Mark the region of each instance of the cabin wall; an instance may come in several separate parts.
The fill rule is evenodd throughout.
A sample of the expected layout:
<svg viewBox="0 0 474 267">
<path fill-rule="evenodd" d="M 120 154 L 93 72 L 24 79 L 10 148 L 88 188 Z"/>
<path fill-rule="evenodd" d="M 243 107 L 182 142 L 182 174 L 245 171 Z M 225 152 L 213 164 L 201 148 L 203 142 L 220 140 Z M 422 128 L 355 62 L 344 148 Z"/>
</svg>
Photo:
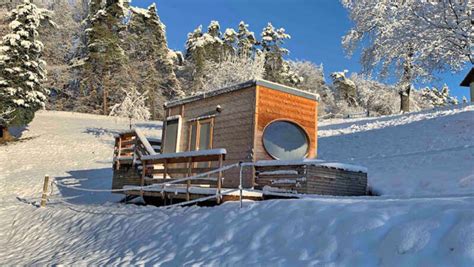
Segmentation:
<svg viewBox="0 0 474 267">
<path fill-rule="evenodd" d="M 265 150 L 263 146 L 263 130 L 271 121 L 282 119 L 287 119 L 296 123 L 303 127 L 309 136 L 310 146 L 307 158 L 315 158 L 317 154 L 317 101 L 309 99 L 299 96 L 275 90 L 261 86 L 257 86 L 256 116 L 255 143 L 255 161 L 260 160 L 271 160 L 273 159 Z"/>
<path fill-rule="evenodd" d="M 189 120 L 215 113 L 212 141 L 212 148 L 225 148 L 227 152 L 226 158 L 224 164 L 228 165 L 242 161 L 252 161 L 254 123 L 255 103 L 255 87 L 248 87 L 250 88 L 235 91 L 220 95 L 215 96 L 167 109 L 168 116 L 181 115 L 182 117 L 181 133 L 179 147 L 179 151 L 188 151 L 189 143 Z M 224 173 L 224 187 L 235 187 L 239 185 L 239 168 L 234 168 Z M 252 186 L 253 176 L 253 172 L 249 167 L 244 172 L 244 186 L 248 187 Z M 218 104 L 223 110 L 219 113 L 215 112 Z"/>
</svg>

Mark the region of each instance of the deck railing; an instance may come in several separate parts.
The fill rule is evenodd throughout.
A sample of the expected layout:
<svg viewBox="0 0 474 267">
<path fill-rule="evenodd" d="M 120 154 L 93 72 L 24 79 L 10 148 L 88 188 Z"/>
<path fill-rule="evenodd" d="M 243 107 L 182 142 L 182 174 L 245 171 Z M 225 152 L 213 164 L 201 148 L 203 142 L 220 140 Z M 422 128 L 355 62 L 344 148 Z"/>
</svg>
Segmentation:
<svg viewBox="0 0 474 267">
<path fill-rule="evenodd" d="M 214 184 L 209 181 L 216 182 L 217 194 L 216 192 L 217 204 L 221 201 L 221 193 L 223 181 L 223 171 L 217 171 L 217 178 L 209 177 L 213 170 L 221 170 L 226 153 L 226 149 L 211 149 L 207 150 L 193 151 L 173 153 L 148 155 L 142 155 L 140 158 L 143 168 L 141 174 L 141 186 L 152 183 L 164 183 L 168 182 L 174 184 L 181 183 L 185 184 L 186 192 L 186 200 L 190 202 L 190 194 L 189 189 L 192 182 L 196 184 L 196 180 L 207 180 L 207 185 L 214 187 Z M 195 174 L 200 174 L 202 173 L 209 173 L 209 175 L 191 179 Z M 163 179 L 155 179 L 155 174 L 161 174 Z M 161 164 L 164 168 L 155 168 Z M 175 178 L 173 177 L 185 176 L 185 178 Z M 200 163 L 204 163 L 206 167 L 202 167 Z M 216 165 L 217 162 L 217 166 L 211 167 L 212 165 Z"/>
<path fill-rule="evenodd" d="M 141 165 L 140 161 L 140 157 L 150 155 L 157 155 L 156 149 L 158 151 L 161 145 L 161 141 L 157 139 L 151 139 L 151 143 L 140 130 L 136 129 L 130 131 L 124 132 L 120 134 L 115 137 L 114 160 L 114 164 L 116 169 L 118 170 L 122 164 L 133 165 Z"/>
</svg>

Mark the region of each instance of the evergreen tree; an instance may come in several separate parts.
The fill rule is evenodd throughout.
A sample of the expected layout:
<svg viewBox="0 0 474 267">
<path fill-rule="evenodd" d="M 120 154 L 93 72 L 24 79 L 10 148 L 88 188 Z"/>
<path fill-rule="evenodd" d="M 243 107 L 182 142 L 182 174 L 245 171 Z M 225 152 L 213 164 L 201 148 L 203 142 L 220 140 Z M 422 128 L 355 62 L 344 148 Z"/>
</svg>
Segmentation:
<svg viewBox="0 0 474 267">
<path fill-rule="evenodd" d="M 204 35 L 202 31 L 202 25 L 201 25 L 189 34 L 185 45 L 186 48 L 185 59 L 192 65 L 187 69 L 191 72 L 190 76 L 191 80 L 189 89 L 190 93 L 194 93 L 198 91 L 202 88 L 203 84 L 203 79 L 206 57 L 205 48 L 202 44 L 202 39 Z"/>
<path fill-rule="evenodd" d="M 38 29 L 44 22 L 48 22 L 54 25 L 50 18 L 49 12 L 39 8 L 27 0 L 22 4 L 18 5 L 11 13 L 8 19 L 10 22 L 9 27 L 11 32 L 4 36 L 0 46 L 0 114 L 4 114 L 0 126 L 7 127 L 10 125 L 25 125 L 33 119 L 34 112 L 44 106 L 49 91 L 41 85 L 46 77 L 46 62 L 42 60 L 43 48 L 43 44 L 38 40 L 39 36 Z"/>
<path fill-rule="evenodd" d="M 135 8 L 131 8 L 131 16 L 128 28 L 128 34 L 126 39 L 127 49 L 130 61 L 130 69 L 131 79 L 135 82 L 137 87 L 142 91 L 148 91 L 148 99 L 147 103 L 154 119 L 161 117 L 162 106 L 165 101 L 185 94 L 180 90 L 180 86 L 173 69 L 173 61 L 172 56 L 173 52 L 168 49 L 165 33 L 165 27 L 158 16 L 155 4 L 153 4 L 147 9 Z"/>
<path fill-rule="evenodd" d="M 206 61 L 221 62 L 224 58 L 224 43 L 220 29 L 220 24 L 216 21 L 211 21 L 211 22 L 206 33 L 202 33 L 202 26 L 197 27 L 193 32 L 188 34 L 188 38 L 186 42 L 186 53 L 185 58 L 194 66 L 192 75 L 192 93 L 195 93 L 199 91 L 203 88 L 204 70 L 206 67 Z"/>
<path fill-rule="evenodd" d="M 450 105 L 457 105 L 459 100 L 455 97 L 450 96 L 450 92 L 449 88 L 446 84 L 441 88 L 443 89 L 439 90 L 435 87 L 434 86 L 431 90 L 430 88 L 425 88 L 421 90 L 421 96 L 434 106 L 437 107 L 445 106 Z"/>
<path fill-rule="evenodd" d="M 333 81 L 333 84 L 335 88 L 335 92 L 337 97 L 342 100 L 350 107 L 358 107 L 357 96 L 357 91 L 356 84 L 350 79 L 346 76 L 347 70 L 342 71 L 344 72 L 334 72 L 330 74 Z"/>
<path fill-rule="evenodd" d="M 227 28 L 224 33 L 222 39 L 223 37 L 223 55 L 225 60 L 236 55 L 237 34 L 234 29 L 231 28 Z"/>
<path fill-rule="evenodd" d="M 53 12 L 52 17 L 58 27 L 43 27 L 39 29 L 40 38 L 44 45 L 44 50 L 43 59 L 48 62 L 47 69 L 48 73 L 47 78 L 43 85 L 51 91 L 46 108 L 58 110 L 72 110 L 74 106 L 75 96 L 74 83 L 70 82 L 74 79 L 74 72 L 70 67 L 71 60 L 75 57 L 81 40 L 79 38 L 83 31 L 81 24 L 84 14 L 84 10 L 80 2 L 64 0 L 59 0 L 47 6 Z"/>
<path fill-rule="evenodd" d="M 286 40 L 291 38 L 289 34 L 286 33 L 284 28 L 277 29 L 270 23 L 263 29 L 261 35 L 262 39 L 261 44 L 262 48 L 266 55 L 265 66 L 265 79 L 279 83 L 291 85 L 295 85 L 302 81 L 300 77 L 291 71 L 289 64 L 285 61 L 284 56 L 289 55 L 289 50 L 282 47 L 285 41 Z"/>
<path fill-rule="evenodd" d="M 101 110 L 103 114 L 109 114 L 109 105 L 119 102 L 122 98 L 121 92 L 120 88 L 124 88 L 128 87 L 128 81 L 126 73 L 126 66 L 127 58 L 125 52 L 122 47 L 122 43 L 120 36 L 124 28 L 124 18 L 127 10 L 124 4 L 123 0 L 107 0 L 104 7 L 101 0 L 91 0 L 89 15 L 86 20 L 87 26 L 86 32 L 87 44 L 87 52 L 81 63 L 81 92 L 84 96 L 81 101 L 84 106 L 88 106 L 87 111 L 97 112 Z"/>
<path fill-rule="evenodd" d="M 237 52 L 239 56 L 248 56 L 252 55 L 255 49 L 256 44 L 257 46 L 257 41 L 253 32 L 249 31 L 248 27 L 249 25 L 244 23 L 242 20 L 239 24 L 238 28 L 237 39 L 238 37 L 237 46 Z"/>
</svg>

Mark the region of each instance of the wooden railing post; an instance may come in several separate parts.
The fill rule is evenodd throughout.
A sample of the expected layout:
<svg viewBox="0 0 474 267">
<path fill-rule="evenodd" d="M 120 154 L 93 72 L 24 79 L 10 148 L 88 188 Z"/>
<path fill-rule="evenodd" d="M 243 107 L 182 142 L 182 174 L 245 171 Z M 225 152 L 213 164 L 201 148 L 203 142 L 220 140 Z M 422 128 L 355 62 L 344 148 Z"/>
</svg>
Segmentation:
<svg viewBox="0 0 474 267">
<path fill-rule="evenodd" d="M 239 162 L 239 187 L 240 195 L 239 193 L 240 208 L 244 207 L 243 206 L 242 200 L 243 198 L 243 169 L 242 162 Z"/>
<path fill-rule="evenodd" d="M 141 161 L 142 165 L 142 172 L 140 186 L 141 184 L 140 193 L 140 194 L 143 200 L 144 200 L 143 195 L 144 197 L 144 192 L 143 187 L 145 183 L 146 170 L 147 166 L 147 161 L 142 159 Z"/>
<path fill-rule="evenodd" d="M 221 199 L 222 179 L 222 172 L 221 170 L 218 172 L 217 187 L 217 204 L 219 204 L 221 203 Z M 221 155 L 219 155 L 219 163 L 218 168 L 220 169 L 222 168 L 223 164 L 223 156 Z"/>
<path fill-rule="evenodd" d="M 188 177 L 191 177 L 192 175 L 192 168 L 193 166 L 192 161 L 192 157 L 190 157 L 188 161 Z M 190 197 L 189 188 L 191 184 L 191 181 L 189 180 L 187 180 L 186 191 L 186 197 L 187 201 L 190 201 Z"/>
<path fill-rule="evenodd" d="M 121 155 L 122 145 L 122 138 L 120 135 L 118 139 L 118 144 L 117 153 L 116 155 L 117 159 L 119 159 Z M 116 165 L 116 170 L 119 170 L 120 168 L 120 161 L 121 160 L 117 160 Z"/>
<path fill-rule="evenodd" d="M 46 205 L 48 194 L 47 195 L 49 182 L 49 177 L 47 174 L 44 179 L 43 189 L 42 196 L 41 200 L 40 207 L 45 207 Z"/>
<path fill-rule="evenodd" d="M 163 179 L 166 179 L 167 177 L 168 165 L 167 160 L 165 160 L 163 166 L 164 164 L 163 169 L 164 167 L 163 175 Z"/>
</svg>

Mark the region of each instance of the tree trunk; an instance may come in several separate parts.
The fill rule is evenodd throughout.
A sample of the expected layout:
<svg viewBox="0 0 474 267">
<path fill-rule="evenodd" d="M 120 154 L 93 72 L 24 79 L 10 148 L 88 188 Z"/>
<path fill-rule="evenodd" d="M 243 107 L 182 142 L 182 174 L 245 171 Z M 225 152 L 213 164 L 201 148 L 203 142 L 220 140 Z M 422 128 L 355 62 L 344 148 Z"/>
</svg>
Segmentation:
<svg viewBox="0 0 474 267">
<path fill-rule="evenodd" d="M 400 107 L 400 111 L 404 113 L 409 112 L 410 112 L 410 95 L 411 87 L 409 84 L 405 89 L 399 92 L 401 98 Z"/>
<path fill-rule="evenodd" d="M 410 47 L 404 63 L 403 81 L 401 85 L 404 87 L 399 93 L 401 98 L 400 111 L 403 113 L 410 112 L 410 100 L 411 84 L 413 80 L 413 49 Z"/>
</svg>

